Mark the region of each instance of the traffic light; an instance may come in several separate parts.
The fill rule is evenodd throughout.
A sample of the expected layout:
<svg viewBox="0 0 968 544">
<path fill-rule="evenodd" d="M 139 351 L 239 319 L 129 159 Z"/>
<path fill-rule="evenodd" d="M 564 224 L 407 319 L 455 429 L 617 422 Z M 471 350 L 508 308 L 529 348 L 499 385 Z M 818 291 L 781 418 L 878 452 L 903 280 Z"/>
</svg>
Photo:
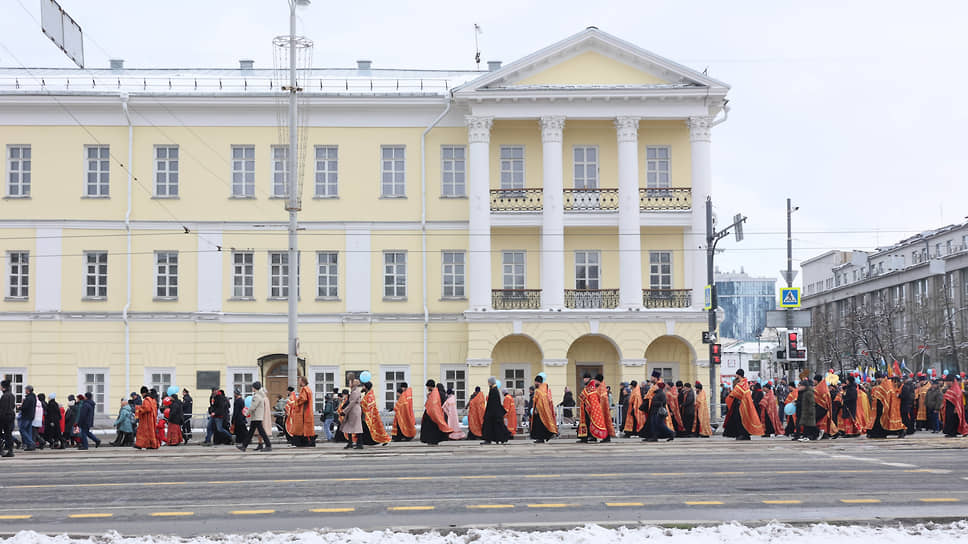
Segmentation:
<svg viewBox="0 0 968 544">
<path fill-rule="evenodd" d="M 788 341 L 787 348 L 787 352 L 793 355 L 798 349 L 799 333 L 796 331 L 792 331 L 787 334 Z"/>
<path fill-rule="evenodd" d="M 710 345 L 710 358 L 711 362 L 715 365 L 721 365 L 722 361 L 722 357 L 721 344 L 715 343 Z"/>
<path fill-rule="evenodd" d="M 807 361 L 807 352 L 806 347 L 803 342 L 802 334 L 798 331 L 791 331 L 787 333 L 787 359 L 791 361 Z"/>
</svg>

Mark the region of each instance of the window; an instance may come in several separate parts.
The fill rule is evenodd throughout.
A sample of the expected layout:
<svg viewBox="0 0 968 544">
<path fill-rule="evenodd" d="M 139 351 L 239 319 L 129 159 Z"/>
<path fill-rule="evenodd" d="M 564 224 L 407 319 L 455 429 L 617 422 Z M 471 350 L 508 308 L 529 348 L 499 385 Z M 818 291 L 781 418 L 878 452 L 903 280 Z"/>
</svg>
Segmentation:
<svg viewBox="0 0 968 544">
<path fill-rule="evenodd" d="M 156 290 L 155 297 L 162 299 L 175 299 L 178 295 L 178 253 L 169 251 L 159 251 L 155 253 L 156 275 Z"/>
<path fill-rule="evenodd" d="M 407 296 L 407 268 L 406 263 L 407 253 L 404 251 L 386 251 L 384 254 L 384 298 L 403 298 Z"/>
<path fill-rule="evenodd" d="M 325 406 L 325 395 L 332 393 L 337 386 L 335 377 L 337 373 L 337 368 L 310 368 L 310 380 L 314 388 L 314 398 L 315 412 L 322 413 Z"/>
<path fill-rule="evenodd" d="M 942 253 L 941 249 L 943 245 L 939 242 L 940 243 L 936 243 L 935 250 L 936 248 L 935 255 L 934 255 L 937 259 L 937 257 L 941 257 Z"/>
<path fill-rule="evenodd" d="M 918 251 L 914 251 L 913 253 L 912 251 L 912 264 L 915 264 L 919 262 L 919 261 L 918 257 L 919 253 Z"/>
<path fill-rule="evenodd" d="M 382 197 L 405 197 L 405 146 L 381 146 L 381 169 L 382 173 L 381 192 Z"/>
<path fill-rule="evenodd" d="M 574 161 L 574 187 L 577 189 L 593 189 L 598 188 L 598 150 L 597 146 L 575 146 L 573 149 Z"/>
<path fill-rule="evenodd" d="M 107 387 L 107 381 L 108 369 L 79 369 L 79 385 L 82 392 L 86 393 L 92 393 L 96 406 L 96 414 L 105 414 L 105 402 Z"/>
<path fill-rule="evenodd" d="M 466 196 L 466 161 L 465 157 L 466 151 L 464 146 L 449 146 L 442 146 L 442 196 L 447 197 L 461 197 Z"/>
<path fill-rule="evenodd" d="M 673 369 L 670 367 L 651 367 L 648 373 L 649 376 L 651 376 L 651 370 L 658 370 L 661 372 L 663 381 L 669 383 L 667 382 L 673 381 Z"/>
<path fill-rule="evenodd" d="M 109 181 L 110 151 L 109 146 L 105 145 L 85 146 L 85 190 L 84 195 L 87 197 L 109 197 Z"/>
<path fill-rule="evenodd" d="M 317 297 L 321 298 L 334 299 L 338 297 L 338 252 L 317 252 Z"/>
<path fill-rule="evenodd" d="M 575 288 L 579 290 L 596 290 L 600 289 L 600 251 L 575 251 Z"/>
<path fill-rule="evenodd" d="M 25 251 L 7 251 L 8 275 L 8 286 L 7 297 L 11 299 L 27 299 L 29 291 L 29 252 Z"/>
<path fill-rule="evenodd" d="M 232 158 L 232 197 L 237 198 L 254 198 L 255 194 L 255 147 L 250 145 L 231 146 Z"/>
<path fill-rule="evenodd" d="M 945 242 L 946 250 L 946 254 L 949 255 L 953 252 L 952 249 L 952 242 L 953 241 L 949 240 Z"/>
<path fill-rule="evenodd" d="M 289 165 L 288 164 L 289 151 L 288 146 L 272 146 L 272 196 L 278 198 L 284 198 L 288 196 Z"/>
<path fill-rule="evenodd" d="M 9 380 L 11 385 L 11 392 L 15 398 L 15 403 L 18 405 L 22 403 L 24 392 L 24 387 L 26 383 L 26 369 L 0 369 L 0 374 L 5 380 Z"/>
<path fill-rule="evenodd" d="M 155 151 L 155 197 L 177 197 L 179 193 L 178 187 L 179 165 L 179 148 L 176 146 L 156 146 Z"/>
<path fill-rule="evenodd" d="M 147 368 L 145 371 L 145 381 L 148 388 L 156 390 L 162 399 L 167 395 L 167 390 L 174 382 L 174 370 L 170 368 Z"/>
<path fill-rule="evenodd" d="M 761 361 L 757 360 L 750 360 L 748 363 L 749 370 L 752 372 L 760 372 L 761 368 Z"/>
<path fill-rule="evenodd" d="M 338 196 L 338 150 L 337 146 L 315 146 L 315 196 L 323 198 L 334 198 Z"/>
<path fill-rule="evenodd" d="M 397 387 L 401 384 L 408 381 L 409 367 L 381 367 L 381 371 L 384 381 L 384 388 L 385 410 L 392 410 L 395 404 Z"/>
<path fill-rule="evenodd" d="M 467 400 L 467 370 L 465 366 L 460 366 L 446 367 L 441 368 L 442 373 L 441 380 L 446 390 L 453 390 L 455 395 L 456 403 L 458 409 L 465 409 Z"/>
<path fill-rule="evenodd" d="M 237 251 L 232 251 L 233 271 L 233 290 L 232 297 L 239 299 L 252 299 L 254 296 L 254 256 L 253 252 Z"/>
<path fill-rule="evenodd" d="M 502 254 L 503 278 L 503 288 L 506 290 L 521 290 L 525 289 L 525 251 L 504 251 Z"/>
<path fill-rule="evenodd" d="M 465 252 L 461 251 L 444 251 L 442 254 L 442 270 L 443 298 L 463 298 L 465 295 Z"/>
<path fill-rule="evenodd" d="M 524 146 L 500 146 L 500 177 L 502 189 L 519 189 L 524 188 L 525 181 L 524 176 Z"/>
<path fill-rule="evenodd" d="M 668 146 L 648 146 L 646 149 L 647 167 L 647 188 L 664 188 L 670 186 L 670 177 L 669 158 L 670 150 Z"/>
<path fill-rule="evenodd" d="M 31 147 L 28 145 L 12 145 L 7 147 L 8 171 L 7 196 L 12 197 L 29 197 L 31 186 Z"/>
<path fill-rule="evenodd" d="M 102 299 L 107 297 L 107 285 L 108 255 L 106 251 L 84 251 L 85 269 L 84 277 L 85 289 L 84 298 L 91 299 Z"/>
<path fill-rule="evenodd" d="M 269 251 L 270 279 L 270 284 L 269 299 L 286 299 L 289 295 L 289 256 L 288 251 Z"/>
<path fill-rule="evenodd" d="M 243 398 L 253 394 L 254 390 L 251 385 L 255 380 L 257 375 L 255 369 L 243 368 L 229 368 L 229 375 L 231 378 L 231 389 L 228 395 L 233 395 L 235 390 L 241 391 Z"/>
<path fill-rule="evenodd" d="M 511 390 L 515 390 L 519 389 L 523 390 L 527 390 L 528 386 L 528 367 L 524 366 L 507 366 L 503 368 L 502 389 Z"/>
<path fill-rule="evenodd" d="M 650 288 L 654 290 L 671 290 L 672 286 L 672 253 L 667 251 L 649 251 L 649 260 Z"/>
</svg>

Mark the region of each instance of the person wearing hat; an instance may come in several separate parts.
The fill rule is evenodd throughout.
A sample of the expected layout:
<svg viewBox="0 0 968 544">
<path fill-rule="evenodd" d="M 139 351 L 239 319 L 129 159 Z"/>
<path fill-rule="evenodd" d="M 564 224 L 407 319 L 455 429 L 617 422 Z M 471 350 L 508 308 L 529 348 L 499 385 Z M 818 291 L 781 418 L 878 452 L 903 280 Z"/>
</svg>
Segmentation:
<svg viewBox="0 0 968 544">
<path fill-rule="evenodd" d="M 927 421 L 927 428 L 934 434 L 939 433 L 942 428 L 940 418 L 940 411 L 944 404 L 942 391 L 938 379 L 928 383 L 930 387 L 925 395 L 924 399 Z"/>
<path fill-rule="evenodd" d="M 397 392 L 398 396 L 394 406 L 394 419 L 391 431 L 393 441 L 411 441 L 416 435 L 415 416 L 413 408 L 413 392 L 406 382 L 399 384 Z"/>
<path fill-rule="evenodd" d="M 235 436 L 235 441 L 236 445 L 240 445 L 244 443 L 249 434 L 247 426 L 247 422 L 244 398 L 240 389 L 236 388 L 233 392 L 233 396 L 232 413 L 230 430 Z"/>
<path fill-rule="evenodd" d="M 362 412 L 361 404 L 362 398 L 360 383 L 359 379 L 354 378 L 351 384 L 351 389 L 346 401 L 344 412 L 344 420 L 341 426 L 341 430 L 346 437 L 347 441 L 346 449 L 356 448 L 357 449 L 363 449 L 363 445 L 358 443 L 359 437 L 363 433 Z"/>
<path fill-rule="evenodd" d="M 697 381 L 695 385 L 696 404 L 695 409 L 696 419 L 695 417 L 694 432 L 701 438 L 709 438 L 712 434 L 712 429 L 710 423 L 710 406 L 708 393 L 705 391 L 701 382 Z"/>
<path fill-rule="evenodd" d="M 734 438 L 738 440 L 750 440 L 753 435 L 762 437 L 763 427 L 752 400 L 752 394 L 744 370 L 741 368 L 736 371 L 736 377 L 732 389 L 726 399 L 727 411 L 724 423 L 724 436 Z"/>
<path fill-rule="evenodd" d="M 928 430 L 928 412 L 926 406 L 926 397 L 927 393 L 931 388 L 931 384 L 928 379 L 926 374 L 918 373 L 918 383 L 916 391 L 915 405 L 915 424 L 916 430 Z"/>
<path fill-rule="evenodd" d="M 251 404 L 249 411 L 251 421 L 249 426 L 249 430 L 242 443 L 237 446 L 240 450 L 244 452 L 250 444 L 255 433 L 258 432 L 262 442 L 256 449 L 256 451 L 270 452 L 272 448 L 270 439 L 265 429 L 265 422 L 269 420 L 270 413 L 269 406 L 269 401 L 260 381 L 253 381 L 252 386 L 253 392 Z"/>
<path fill-rule="evenodd" d="M 188 389 L 183 389 L 181 401 L 182 407 L 182 419 L 181 423 L 182 427 L 181 431 L 185 444 L 192 438 L 192 425 L 193 403 L 193 399 L 190 394 Z"/>
<path fill-rule="evenodd" d="M 182 425 L 184 421 L 183 403 L 178 397 L 177 393 L 174 393 L 168 397 L 168 408 L 169 412 L 167 420 L 166 444 L 169 446 L 177 446 L 184 442 L 182 431 Z"/>
<path fill-rule="evenodd" d="M 959 375 L 949 376 L 946 380 L 948 384 L 943 396 L 943 404 L 942 416 L 943 426 L 942 431 L 945 437 L 955 437 L 968 435 L 968 422 L 966 422 L 964 401 L 963 400 L 963 391 L 960 376 Z"/>
<path fill-rule="evenodd" d="M 694 429 L 696 416 L 696 402 L 695 393 L 692 388 L 691 383 L 687 382 L 682 383 L 681 387 L 677 386 L 680 392 L 680 406 L 679 406 L 683 428 L 682 436 L 689 437 L 694 437 L 696 434 Z"/>
<path fill-rule="evenodd" d="M 805 377 L 800 383 L 798 387 L 798 393 L 796 403 L 796 419 L 798 431 L 792 439 L 804 442 L 818 439 L 820 431 L 817 425 L 817 405 L 815 397 L 814 382 Z"/>
<path fill-rule="evenodd" d="M 487 397 L 478 385 L 468 402 L 468 427 L 467 440 L 480 440 L 484 437 L 482 430 L 486 405 Z"/>
<path fill-rule="evenodd" d="M 504 444 L 511 438 L 505 420 L 506 411 L 504 407 L 501 394 L 497 386 L 497 379 L 493 376 L 488 379 L 488 391 L 486 401 L 482 429 L 482 440 L 481 445 L 488 445 L 493 443 Z"/>
<path fill-rule="evenodd" d="M 640 387 L 637 381 L 633 380 L 625 400 L 624 421 L 623 428 L 624 438 L 630 438 L 634 436 L 639 436 L 645 424 L 645 416 L 640 409 L 642 402 L 642 395 Z"/>
<path fill-rule="evenodd" d="M 530 415 L 530 438 L 536 443 L 544 443 L 558 435 L 558 429 L 554 405 L 548 385 L 541 374 L 535 377 L 532 413 Z"/>
<path fill-rule="evenodd" d="M 420 432 L 420 441 L 429 445 L 436 445 L 449 439 L 449 434 L 455 431 L 447 423 L 442 407 L 442 400 L 435 381 L 431 379 L 426 381 L 427 394 Z"/>
<path fill-rule="evenodd" d="M 872 388 L 871 397 L 874 411 L 867 438 L 880 439 L 885 438 L 889 435 L 895 435 L 903 439 L 906 431 L 900 413 L 900 402 L 891 380 L 878 370 L 875 374 L 876 385 Z"/>
<path fill-rule="evenodd" d="M 580 392 L 578 401 L 579 409 L 579 417 L 578 442 L 585 443 L 603 440 L 609 437 L 608 428 L 602 408 L 601 394 L 596 380 L 592 379 L 590 374 L 584 373 L 583 378 L 584 386 Z"/>
<path fill-rule="evenodd" d="M 2 394 L 0 394 L 0 457 L 13 457 L 13 429 L 16 418 L 16 400 L 11 389 L 11 382 L 5 379 L 0 382 L 0 390 L 2 390 Z"/>
<path fill-rule="evenodd" d="M 157 438 L 155 429 L 157 424 L 158 410 L 158 405 L 153 393 L 146 387 L 141 387 L 142 404 L 135 408 L 135 415 L 138 421 L 134 446 L 137 449 L 156 449 L 160 446 Z"/>
</svg>

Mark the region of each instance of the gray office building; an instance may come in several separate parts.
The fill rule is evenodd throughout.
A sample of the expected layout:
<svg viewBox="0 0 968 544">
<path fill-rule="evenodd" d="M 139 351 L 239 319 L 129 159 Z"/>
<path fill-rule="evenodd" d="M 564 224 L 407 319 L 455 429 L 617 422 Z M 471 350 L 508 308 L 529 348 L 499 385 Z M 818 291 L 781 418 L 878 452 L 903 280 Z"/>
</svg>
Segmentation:
<svg viewBox="0 0 968 544">
<path fill-rule="evenodd" d="M 742 268 L 739 272 L 721 273 L 717 270 L 715 277 L 718 296 L 718 306 L 724 310 L 724 319 L 720 326 L 720 337 L 748 341 L 756 341 L 766 326 L 766 312 L 776 309 L 775 279 L 771 278 L 749 276 Z"/>
</svg>

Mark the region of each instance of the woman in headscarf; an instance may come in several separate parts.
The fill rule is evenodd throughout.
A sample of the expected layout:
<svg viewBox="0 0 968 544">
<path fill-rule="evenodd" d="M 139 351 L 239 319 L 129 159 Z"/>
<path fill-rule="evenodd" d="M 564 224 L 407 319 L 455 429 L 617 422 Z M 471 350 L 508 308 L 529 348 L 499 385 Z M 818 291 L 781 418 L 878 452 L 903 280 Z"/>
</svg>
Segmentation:
<svg viewBox="0 0 968 544">
<path fill-rule="evenodd" d="M 363 417 L 363 434 L 361 442 L 367 445 L 386 445 L 392 440 L 386 431 L 380 415 L 375 394 L 372 388 L 372 382 L 368 382 L 362 385 L 364 393 L 361 401 L 361 405 Z"/>
<path fill-rule="evenodd" d="M 497 382 L 496 378 L 492 376 L 488 380 L 489 390 L 485 407 L 482 434 L 483 441 L 480 445 L 487 445 L 493 443 L 504 444 L 511 438 L 505 422 L 506 411 L 504 407 L 501 394 L 496 384 Z"/>
<path fill-rule="evenodd" d="M 446 390 L 446 400 L 442 407 L 448 426 L 454 431 L 448 435 L 451 440 L 462 440 L 466 437 L 465 433 L 461 430 L 459 417 L 457 409 L 456 397 L 453 390 Z"/>
<path fill-rule="evenodd" d="M 437 388 L 435 380 L 427 380 L 426 385 L 428 393 L 425 403 L 425 411 L 423 415 L 420 433 L 420 438 L 421 442 L 432 445 L 436 445 L 441 442 L 449 439 L 449 434 L 454 431 L 447 423 L 443 411 L 439 392 Z"/>
</svg>

